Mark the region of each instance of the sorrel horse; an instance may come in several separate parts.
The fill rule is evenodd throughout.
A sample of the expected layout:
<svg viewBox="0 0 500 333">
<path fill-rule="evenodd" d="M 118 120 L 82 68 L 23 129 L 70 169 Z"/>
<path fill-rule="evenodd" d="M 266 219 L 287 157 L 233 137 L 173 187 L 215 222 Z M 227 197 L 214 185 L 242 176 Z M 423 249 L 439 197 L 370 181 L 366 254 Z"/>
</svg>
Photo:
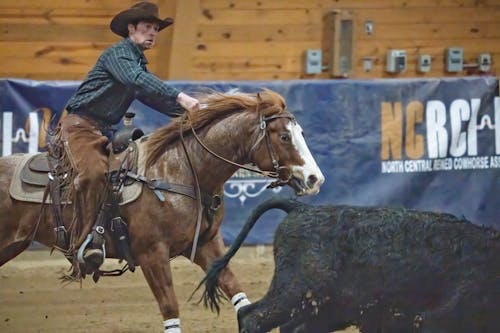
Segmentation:
<svg viewBox="0 0 500 333">
<path fill-rule="evenodd" d="M 196 182 L 201 193 L 211 196 L 223 196 L 223 185 L 241 165 L 253 165 L 277 178 L 278 185 L 286 184 L 292 187 L 297 195 L 312 195 L 318 193 L 324 177 L 312 156 L 303 137 L 301 128 L 291 113 L 287 111 L 284 98 L 271 90 L 264 90 L 256 94 L 238 93 L 233 94 L 213 93 L 200 96 L 203 107 L 199 112 L 189 114 L 187 119 L 175 119 L 169 124 L 155 131 L 145 140 L 138 142 L 139 150 L 144 151 L 146 179 L 158 179 L 194 187 Z M 207 270 L 213 260 L 223 255 L 225 250 L 221 234 L 219 229 L 223 218 L 223 201 L 209 222 L 206 214 L 199 214 L 200 209 L 198 201 L 187 196 L 163 191 L 164 202 L 152 191 L 145 187 L 135 201 L 122 206 L 120 212 L 128 225 L 132 252 L 136 263 L 141 269 L 157 301 L 164 320 L 165 332 L 180 332 L 179 308 L 174 291 L 169 259 L 179 255 L 191 257 L 203 270 Z M 54 218 L 51 209 L 40 210 L 40 204 L 19 201 L 12 198 L 9 193 L 9 187 L 13 179 L 13 171 L 23 155 L 13 155 L 0 159 L 0 266 L 16 256 L 28 247 L 29 243 L 23 242 L 32 235 L 34 240 L 51 247 L 55 243 Z M 235 309 L 249 303 L 232 271 L 228 268 L 221 274 L 218 282 L 220 287 L 234 303 L 243 300 Z M 108 258 L 116 258 L 116 251 L 109 247 L 106 254 Z"/>
</svg>

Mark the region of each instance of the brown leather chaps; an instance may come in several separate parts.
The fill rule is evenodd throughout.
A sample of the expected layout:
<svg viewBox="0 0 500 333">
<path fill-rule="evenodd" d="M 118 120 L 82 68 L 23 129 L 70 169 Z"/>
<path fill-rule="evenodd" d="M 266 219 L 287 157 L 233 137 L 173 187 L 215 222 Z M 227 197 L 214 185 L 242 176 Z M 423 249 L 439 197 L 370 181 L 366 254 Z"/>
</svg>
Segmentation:
<svg viewBox="0 0 500 333">
<path fill-rule="evenodd" d="M 108 160 L 109 152 L 107 148 L 108 138 L 103 135 L 100 125 L 96 122 L 88 118 L 75 114 L 69 114 L 59 123 L 60 137 L 64 146 L 64 150 L 74 169 L 74 191 L 73 202 L 75 206 L 75 214 L 76 222 L 73 226 L 70 249 L 77 250 L 91 231 L 95 222 L 106 193 L 107 175 L 109 164 Z"/>
</svg>

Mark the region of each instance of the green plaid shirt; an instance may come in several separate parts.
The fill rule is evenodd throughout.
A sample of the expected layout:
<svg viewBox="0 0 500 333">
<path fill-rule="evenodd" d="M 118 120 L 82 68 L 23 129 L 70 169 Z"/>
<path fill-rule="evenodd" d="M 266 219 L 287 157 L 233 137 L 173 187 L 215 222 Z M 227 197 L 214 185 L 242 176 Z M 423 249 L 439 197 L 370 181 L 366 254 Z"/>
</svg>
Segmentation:
<svg viewBox="0 0 500 333">
<path fill-rule="evenodd" d="M 176 98 L 180 91 L 167 85 L 156 76 L 148 72 L 146 67 L 147 61 L 141 49 L 128 38 L 112 46 L 104 51 L 68 103 L 66 108 L 69 112 L 89 116 L 105 125 L 118 124 L 135 98 L 146 105 L 166 115 L 175 116 L 181 115 L 184 109 L 176 102 Z"/>
</svg>

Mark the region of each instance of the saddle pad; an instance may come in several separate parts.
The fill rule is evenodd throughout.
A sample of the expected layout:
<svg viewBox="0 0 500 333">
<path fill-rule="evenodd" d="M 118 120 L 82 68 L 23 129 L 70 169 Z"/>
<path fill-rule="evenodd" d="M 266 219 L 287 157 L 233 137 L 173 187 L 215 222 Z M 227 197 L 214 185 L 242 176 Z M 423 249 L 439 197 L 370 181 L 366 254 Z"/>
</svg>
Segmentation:
<svg viewBox="0 0 500 333">
<path fill-rule="evenodd" d="M 34 158 L 34 154 L 23 154 L 22 158 L 19 161 L 15 168 L 12 180 L 9 189 L 11 197 L 17 200 L 36 203 L 42 203 L 45 187 L 36 186 L 32 186 L 21 181 L 21 177 L 22 171 L 30 159 Z M 124 187 L 121 193 L 120 205 L 124 205 L 134 201 L 139 197 L 142 191 L 143 184 L 140 182 L 135 182 L 130 185 Z M 145 171 L 145 167 L 144 149 L 141 144 L 137 144 L 138 154 L 138 174 L 144 175 Z M 51 203 L 50 194 L 46 200 L 47 203 Z"/>
</svg>

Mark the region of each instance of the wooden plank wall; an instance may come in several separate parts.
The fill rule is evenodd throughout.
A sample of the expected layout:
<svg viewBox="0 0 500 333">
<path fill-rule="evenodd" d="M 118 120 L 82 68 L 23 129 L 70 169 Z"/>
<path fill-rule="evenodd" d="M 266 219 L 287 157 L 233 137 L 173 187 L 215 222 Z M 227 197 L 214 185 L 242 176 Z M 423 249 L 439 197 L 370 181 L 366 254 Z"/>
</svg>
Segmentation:
<svg viewBox="0 0 500 333">
<path fill-rule="evenodd" d="M 56 79 L 81 80 L 95 62 L 97 58 L 104 48 L 121 39 L 109 30 L 109 23 L 112 16 L 135 1 L 96 0 L 0 0 L 0 9 L 0 77 L 15 77 L 37 79 Z"/>
<path fill-rule="evenodd" d="M 492 73 L 500 73 L 500 0 L 373 0 L 369 1 L 351 0 L 254 0 L 201 0 L 202 17 L 198 25 L 197 45 L 193 57 L 194 77 L 201 79 L 287 79 L 328 77 L 327 73 L 320 75 L 303 75 L 303 54 L 306 49 L 323 49 L 324 55 L 329 53 L 324 40 L 328 35 L 325 31 L 324 16 L 333 11 L 349 11 L 354 19 L 354 45 L 355 53 L 353 78 L 409 77 L 428 76 L 462 76 L 476 72 L 446 73 L 444 67 L 444 52 L 447 47 L 459 46 L 464 48 L 465 63 L 475 62 L 479 53 L 491 53 L 494 65 Z M 397 75 L 385 73 L 386 51 L 390 49 L 406 49 L 408 56 L 408 71 Z M 423 75 L 415 71 L 418 53 L 429 54 L 432 58 L 432 71 Z M 369 72 L 363 71 L 363 58 L 373 59 L 373 69 Z M 370 36 L 364 32 L 364 21 L 374 22 L 374 31 Z"/>
<path fill-rule="evenodd" d="M 178 22 L 167 32 L 160 33 L 159 46 L 147 53 L 151 70 L 165 79 L 220 80 L 260 80 L 314 78 L 329 78 L 328 74 L 304 75 L 303 57 L 306 49 L 323 49 L 325 60 L 330 52 L 325 41 L 329 35 L 326 30 L 325 18 L 331 11 L 346 11 L 354 18 L 354 67 L 350 78 L 421 77 L 464 76 L 478 73 L 475 69 L 454 73 L 446 73 L 444 66 L 444 48 L 455 46 L 463 47 L 465 62 L 469 64 L 475 63 L 479 53 L 491 53 L 493 64 L 491 74 L 496 75 L 500 72 L 500 0 L 222 0 L 158 0 L 161 16 L 174 16 Z M 120 39 L 107 28 L 112 16 L 135 2 L 128 0 L 1 0 L 0 8 L 0 77 L 14 77 L 40 79 L 82 79 L 104 48 Z M 386 52 L 389 48 L 406 50 L 408 55 L 408 68 L 406 72 L 394 75 L 385 72 Z M 416 72 L 417 54 L 429 54 L 432 58 L 432 71 L 425 74 Z M 373 69 L 368 72 L 363 70 L 363 58 L 373 59 Z M 364 22 L 373 21 L 374 29 L 372 34 L 365 34 Z"/>
</svg>

